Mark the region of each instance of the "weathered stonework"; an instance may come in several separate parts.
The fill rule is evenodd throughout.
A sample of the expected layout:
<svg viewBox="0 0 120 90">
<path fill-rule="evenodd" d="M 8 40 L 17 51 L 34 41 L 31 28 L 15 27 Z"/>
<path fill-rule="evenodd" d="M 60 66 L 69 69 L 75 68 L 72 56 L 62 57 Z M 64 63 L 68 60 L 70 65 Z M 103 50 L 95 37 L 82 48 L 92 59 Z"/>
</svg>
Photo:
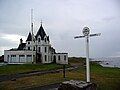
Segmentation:
<svg viewBox="0 0 120 90">
<path fill-rule="evenodd" d="M 88 83 L 84 81 L 72 80 L 68 81 L 66 81 L 62 83 L 58 89 L 59 90 L 97 90 L 97 85 L 93 83 Z"/>
</svg>

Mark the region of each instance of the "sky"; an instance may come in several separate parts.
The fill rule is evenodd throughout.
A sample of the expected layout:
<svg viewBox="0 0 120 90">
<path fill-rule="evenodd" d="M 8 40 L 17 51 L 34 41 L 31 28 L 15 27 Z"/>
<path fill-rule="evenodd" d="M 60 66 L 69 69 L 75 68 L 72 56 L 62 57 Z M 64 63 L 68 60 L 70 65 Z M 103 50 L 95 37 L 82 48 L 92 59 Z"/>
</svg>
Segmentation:
<svg viewBox="0 0 120 90">
<path fill-rule="evenodd" d="M 79 35 L 83 35 L 82 31 L 85 26 L 89 27 L 91 35 L 93 33 L 101 33 L 101 36 L 97 37 L 91 37 L 89 46 L 90 50 L 90 57 L 119 57 L 120 55 L 120 5 L 120 1 L 118 0 L 0 0 L 0 55 L 4 54 L 4 50 L 7 50 L 12 48 L 16 48 L 18 47 L 20 38 L 22 38 L 24 42 L 25 42 L 29 32 L 31 31 L 31 16 L 30 18 L 31 9 L 33 9 L 34 35 L 37 32 L 40 26 L 42 20 L 43 27 L 45 31 L 50 37 L 50 41 L 51 45 L 55 48 L 57 52 L 67 52 L 69 56 L 82 57 L 86 55 L 85 48 L 85 40 L 84 38 L 80 39 L 74 39 L 74 37 Z"/>
</svg>

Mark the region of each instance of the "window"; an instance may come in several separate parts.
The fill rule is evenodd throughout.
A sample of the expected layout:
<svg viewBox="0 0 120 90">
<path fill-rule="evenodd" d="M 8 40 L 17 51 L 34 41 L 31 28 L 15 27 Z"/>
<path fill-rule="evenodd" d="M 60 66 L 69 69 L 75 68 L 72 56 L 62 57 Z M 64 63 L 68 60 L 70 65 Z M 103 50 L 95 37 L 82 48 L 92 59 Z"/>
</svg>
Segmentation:
<svg viewBox="0 0 120 90">
<path fill-rule="evenodd" d="M 32 55 L 27 55 L 26 59 L 28 63 L 29 62 L 32 62 Z"/>
<path fill-rule="evenodd" d="M 58 57 L 58 60 L 60 60 L 60 54 Z"/>
<path fill-rule="evenodd" d="M 33 50 L 35 51 L 35 46 Z"/>
<path fill-rule="evenodd" d="M 16 55 L 11 55 L 11 57 L 16 57 Z"/>
<path fill-rule="evenodd" d="M 19 62 L 25 62 L 25 55 L 19 55 Z"/>
<path fill-rule="evenodd" d="M 47 55 L 45 55 L 45 61 L 47 61 Z"/>
<path fill-rule="evenodd" d="M 47 52 L 47 47 L 45 47 L 45 52 Z"/>
<path fill-rule="evenodd" d="M 39 46 L 38 51 L 39 52 L 41 52 L 41 48 Z"/>
<path fill-rule="evenodd" d="M 46 39 L 45 37 L 45 41 L 46 43 Z"/>
<path fill-rule="evenodd" d="M 19 57 L 24 57 L 26 55 L 19 55 Z"/>
<path fill-rule="evenodd" d="M 27 57 L 32 57 L 32 55 L 27 55 Z"/>
<path fill-rule="evenodd" d="M 30 44 L 30 42 L 27 43 Z"/>
<path fill-rule="evenodd" d="M 40 38 L 38 38 L 38 42 L 40 42 Z"/>
<path fill-rule="evenodd" d="M 11 55 L 11 62 L 16 62 L 16 55 Z"/>
<path fill-rule="evenodd" d="M 30 50 L 30 47 L 28 47 L 28 50 Z"/>
<path fill-rule="evenodd" d="M 66 55 L 64 55 L 64 60 L 66 60 Z"/>
<path fill-rule="evenodd" d="M 7 61 L 9 62 L 9 54 L 7 57 Z"/>
</svg>

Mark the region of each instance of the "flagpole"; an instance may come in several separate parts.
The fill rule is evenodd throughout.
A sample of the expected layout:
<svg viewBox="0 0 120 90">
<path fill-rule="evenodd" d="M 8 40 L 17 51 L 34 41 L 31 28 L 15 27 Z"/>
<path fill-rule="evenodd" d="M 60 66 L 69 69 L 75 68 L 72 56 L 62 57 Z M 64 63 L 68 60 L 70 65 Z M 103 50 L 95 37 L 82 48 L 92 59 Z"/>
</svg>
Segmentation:
<svg viewBox="0 0 120 90">
<path fill-rule="evenodd" d="M 32 63 L 34 63 L 33 56 L 33 9 L 31 9 L 31 26 L 32 38 Z"/>
</svg>

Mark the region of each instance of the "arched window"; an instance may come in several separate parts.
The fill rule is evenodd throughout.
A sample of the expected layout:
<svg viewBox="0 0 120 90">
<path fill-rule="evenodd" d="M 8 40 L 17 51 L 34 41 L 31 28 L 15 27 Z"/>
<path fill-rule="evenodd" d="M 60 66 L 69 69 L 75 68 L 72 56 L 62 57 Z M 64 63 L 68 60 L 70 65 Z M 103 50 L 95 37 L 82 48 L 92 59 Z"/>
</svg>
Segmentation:
<svg viewBox="0 0 120 90">
<path fill-rule="evenodd" d="M 66 60 L 66 55 L 64 55 L 64 60 Z"/>
<path fill-rule="evenodd" d="M 40 42 L 40 38 L 38 38 L 38 42 Z"/>
<path fill-rule="evenodd" d="M 56 56 L 54 54 L 53 59 L 53 63 L 56 63 Z"/>
<path fill-rule="evenodd" d="M 33 51 L 35 51 L 35 47 L 34 46 Z"/>
<path fill-rule="evenodd" d="M 46 43 L 46 39 L 45 37 L 45 41 Z"/>
<path fill-rule="evenodd" d="M 39 46 L 38 51 L 41 52 L 41 48 Z"/>
<path fill-rule="evenodd" d="M 45 55 L 45 61 L 47 61 L 47 55 Z"/>
<path fill-rule="evenodd" d="M 41 51 L 39 46 L 38 48 L 38 52 L 40 52 Z"/>
<path fill-rule="evenodd" d="M 58 57 L 58 60 L 60 60 L 60 54 Z"/>
<path fill-rule="evenodd" d="M 47 51 L 47 47 L 45 47 L 45 54 Z"/>
<path fill-rule="evenodd" d="M 28 50 L 30 50 L 30 47 L 28 47 Z"/>
</svg>

